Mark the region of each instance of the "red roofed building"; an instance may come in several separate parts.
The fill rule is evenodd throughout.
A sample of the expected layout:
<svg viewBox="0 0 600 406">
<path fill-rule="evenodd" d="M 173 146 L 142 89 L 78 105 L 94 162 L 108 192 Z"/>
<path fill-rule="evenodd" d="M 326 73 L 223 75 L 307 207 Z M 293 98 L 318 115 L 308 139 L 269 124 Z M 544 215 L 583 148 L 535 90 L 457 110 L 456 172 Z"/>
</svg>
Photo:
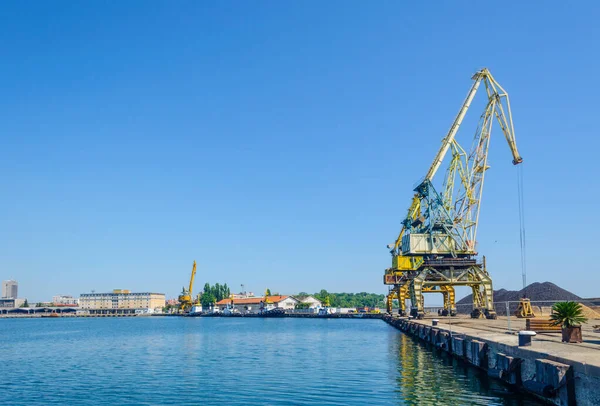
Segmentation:
<svg viewBox="0 0 600 406">
<path fill-rule="evenodd" d="M 267 310 L 277 308 L 286 310 L 289 309 L 294 309 L 299 302 L 298 300 L 291 296 L 281 295 L 276 295 L 274 296 L 269 296 L 267 305 L 263 305 L 264 297 L 232 298 L 234 299 L 226 298 L 216 303 L 216 307 L 221 311 L 231 310 L 233 304 L 234 311 L 242 313 L 255 313 L 260 312 L 262 306 Z"/>
</svg>

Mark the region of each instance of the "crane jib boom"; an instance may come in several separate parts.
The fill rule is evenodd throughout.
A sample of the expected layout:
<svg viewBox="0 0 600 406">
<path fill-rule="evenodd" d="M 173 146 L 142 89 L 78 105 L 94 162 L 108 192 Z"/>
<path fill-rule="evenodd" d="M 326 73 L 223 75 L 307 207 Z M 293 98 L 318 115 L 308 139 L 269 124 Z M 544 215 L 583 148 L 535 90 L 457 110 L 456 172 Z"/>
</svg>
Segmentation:
<svg viewBox="0 0 600 406">
<path fill-rule="evenodd" d="M 197 269 L 196 265 L 196 261 L 193 262 L 193 267 L 188 290 L 188 291 L 191 296 L 193 289 L 193 285 L 196 273 L 196 269 Z"/>
<path fill-rule="evenodd" d="M 469 155 L 464 167 L 459 161 L 455 162 L 454 173 L 462 174 L 462 182 L 465 190 L 459 214 L 464 215 L 468 210 L 473 212 L 466 217 L 467 228 L 477 224 L 483 183 L 483 174 L 487 168 L 487 147 L 491 130 L 491 122 L 495 117 L 507 141 L 513 157 L 513 164 L 518 165 L 523 161 L 517 150 L 509 98 L 507 93 L 495 80 L 487 68 L 483 68 L 471 77 L 474 81 L 462 105 L 440 147 L 424 179 L 415 190 L 417 192 L 409 209 L 401 230 L 391 252 L 398 254 L 402 238 L 406 231 L 411 229 L 410 224 L 417 218 L 422 206 L 426 211 L 428 206 L 423 206 L 420 202 L 424 196 L 420 196 L 419 190 L 429 190 L 425 185 L 430 185 L 449 150 L 454 145 L 453 155 L 460 154 L 463 149 L 456 144 L 455 138 L 467 112 L 482 82 L 485 84 L 488 101 L 486 110 L 482 116 L 484 126 L 479 134 L 481 146 Z M 444 190 L 445 203 L 449 209 L 453 194 L 453 190 Z M 450 177 L 451 182 L 447 186 L 453 189 L 454 183 Z M 459 160 L 460 156 L 453 156 L 454 160 Z M 473 177 L 477 170 L 482 172 Z M 469 235 L 474 238 L 475 231 Z M 504 98 L 506 105 L 502 103 Z"/>
<path fill-rule="evenodd" d="M 475 81 L 472 86 L 447 135 L 443 140 L 442 144 L 425 178 L 425 180 L 431 181 L 436 173 L 444 158 L 459 129 L 460 126 L 477 91 L 481 81 L 481 75 L 477 74 L 474 77 Z"/>
<path fill-rule="evenodd" d="M 439 168 L 458 131 L 482 80 L 486 80 L 490 83 L 486 87 L 493 89 L 494 94 L 488 97 L 505 97 L 507 102 L 508 109 L 510 113 L 510 105 L 507 93 L 504 90 L 494 79 L 489 70 L 484 68 L 476 73 L 473 77 L 474 82 L 446 137 L 443 139 L 442 144 L 424 180 L 425 181 L 431 181 Z M 499 112 L 495 112 L 505 135 L 513 156 L 513 162 L 515 165 L 522 162 L 522 158 L 519 156 L 514 138 L 514 130 L 512 122 L 512 117 L 509 112 L 509 122 L 507 124 L 504 118 L 503 110 L 501 107 Z M 497 92 L 496 87 L 502 91 L 502 95 Z M 505 123 L 510 127 L 505 129 Z"/>
</svg>

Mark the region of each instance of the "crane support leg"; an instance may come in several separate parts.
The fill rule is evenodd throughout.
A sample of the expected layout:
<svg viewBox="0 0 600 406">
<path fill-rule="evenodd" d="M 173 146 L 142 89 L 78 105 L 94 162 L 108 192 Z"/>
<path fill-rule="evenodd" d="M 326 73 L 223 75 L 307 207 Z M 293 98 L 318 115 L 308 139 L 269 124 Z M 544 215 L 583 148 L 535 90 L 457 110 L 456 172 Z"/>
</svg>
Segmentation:
<svg viewBox="0 0 600 406">
<path fill-rule="evenodd" d="M 447 291 L 443 290 L 442 289 L 443 301 L 443 305 L 444 307 L 441 313 L 442 316 L 448 316 L 449 314 L 449 305 L 450 307 L 449 300 L 449 294 Z"/>
<path fill-rule="evenodd" d="M 441 315 L 447 316 L 448 315 L 452 316 L 456 316 L 457 313 L 455 299 L 455 290 L 452 286 L 444 285 L 440 287 L 442 291 L 444 298 L 444 310 Z"/>
<path fill-rule="evenodd" d="M 424 311 L 423 298 L 422 300 L 423 284 L 424 280 L 427 274 L 427 269 L 425 269 L 410 281 L 409 286 L 409 292 L 411 303 L 411 316 L 419 319 L 423 319 L 425 314 Z"/>
<path fill-rule="evenodd" d="M 482 284 L 484 291 L 485 310 L 484 311 L 486 318 L 491 319 L 496 319 L 496 313 L 494 309 L 493 302 L 493 289 L 492 280 L 486 272 L 485 277 L 482 281 Z"/>
<path fill-rule="evenodd" d="M 473 310 L 471 313 L 471 318 L 476 318 L 485 317 L 489 319 L 496 319 L 496 313 L 493 304 L 493 288 L 492 281 L 488 273 L 484 269 L 479 266 L 473 266 L 469 278 L 472 282 L 468 285 L 472 288 L 473 296 Z"/>
<path fill-rule="evenodd" d="M 399 315 L 401 316 L 405 316 L 407 315 L 406 308 L 406 301 L 408 297 L 408 287 L 405 283 L 405 285 L 399 285 L 397 288 L 397 295 L 399 303 Z"/>
<path fill-rule="evenodd" d="M 408 297 L 408 286 L 405 284 L 402 285 L 398 284 L 393 287 L 388 294 L 386 303 L 387 311 L 390 315 L 392 313 L 393 301 L 395 299 L 397 299 L 399 304 L 399 316 L 406 316 L 406 301 Z"/>
<path fill-rule="evenodd" d="M 447 286 L 448 290 L 449 298 L 449 304 L 448 308 L 450 313 L 450 316 L 455 317 L 457 314 L 456 301 L 456 297 L 455 290 L 452 286 Z"/>
</svg>

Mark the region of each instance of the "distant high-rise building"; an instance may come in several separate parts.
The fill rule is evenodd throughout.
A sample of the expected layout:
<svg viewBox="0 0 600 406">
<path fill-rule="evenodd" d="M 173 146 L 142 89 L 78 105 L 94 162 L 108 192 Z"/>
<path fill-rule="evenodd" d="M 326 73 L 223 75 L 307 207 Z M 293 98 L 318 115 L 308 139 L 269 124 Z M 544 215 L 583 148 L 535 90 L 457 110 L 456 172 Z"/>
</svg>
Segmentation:
<svg viewBox="0 0 600 406">
<path fill-rule="evenodd" d="M 17 281 L 13 280 L 7 280 L 2 282 L 2 298 L 11 298 L 16 299 L 18 296 L 18 285 Z"/>
</svg>

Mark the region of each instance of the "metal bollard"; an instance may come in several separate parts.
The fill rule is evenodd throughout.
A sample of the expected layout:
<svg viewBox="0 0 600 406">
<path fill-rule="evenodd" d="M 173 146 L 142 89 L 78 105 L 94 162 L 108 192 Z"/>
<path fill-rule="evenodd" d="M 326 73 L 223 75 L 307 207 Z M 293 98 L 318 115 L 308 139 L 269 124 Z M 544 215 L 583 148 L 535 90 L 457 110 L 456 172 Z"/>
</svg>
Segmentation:
<svg viewBox="0 0 600 406">
<path fill-rule="evenodd" d="M 519 331 L 518 336 L 518 345 L 521 346 L 531 346 L 533 336 L 535 336 L 537 332 L 531 331 Z"/>
<path fill-rule="evenodd" d="M 432 326 L 437 326 L 439 321 L 438 319 L 433 319 L 432 322 Z"/>
</svg>

